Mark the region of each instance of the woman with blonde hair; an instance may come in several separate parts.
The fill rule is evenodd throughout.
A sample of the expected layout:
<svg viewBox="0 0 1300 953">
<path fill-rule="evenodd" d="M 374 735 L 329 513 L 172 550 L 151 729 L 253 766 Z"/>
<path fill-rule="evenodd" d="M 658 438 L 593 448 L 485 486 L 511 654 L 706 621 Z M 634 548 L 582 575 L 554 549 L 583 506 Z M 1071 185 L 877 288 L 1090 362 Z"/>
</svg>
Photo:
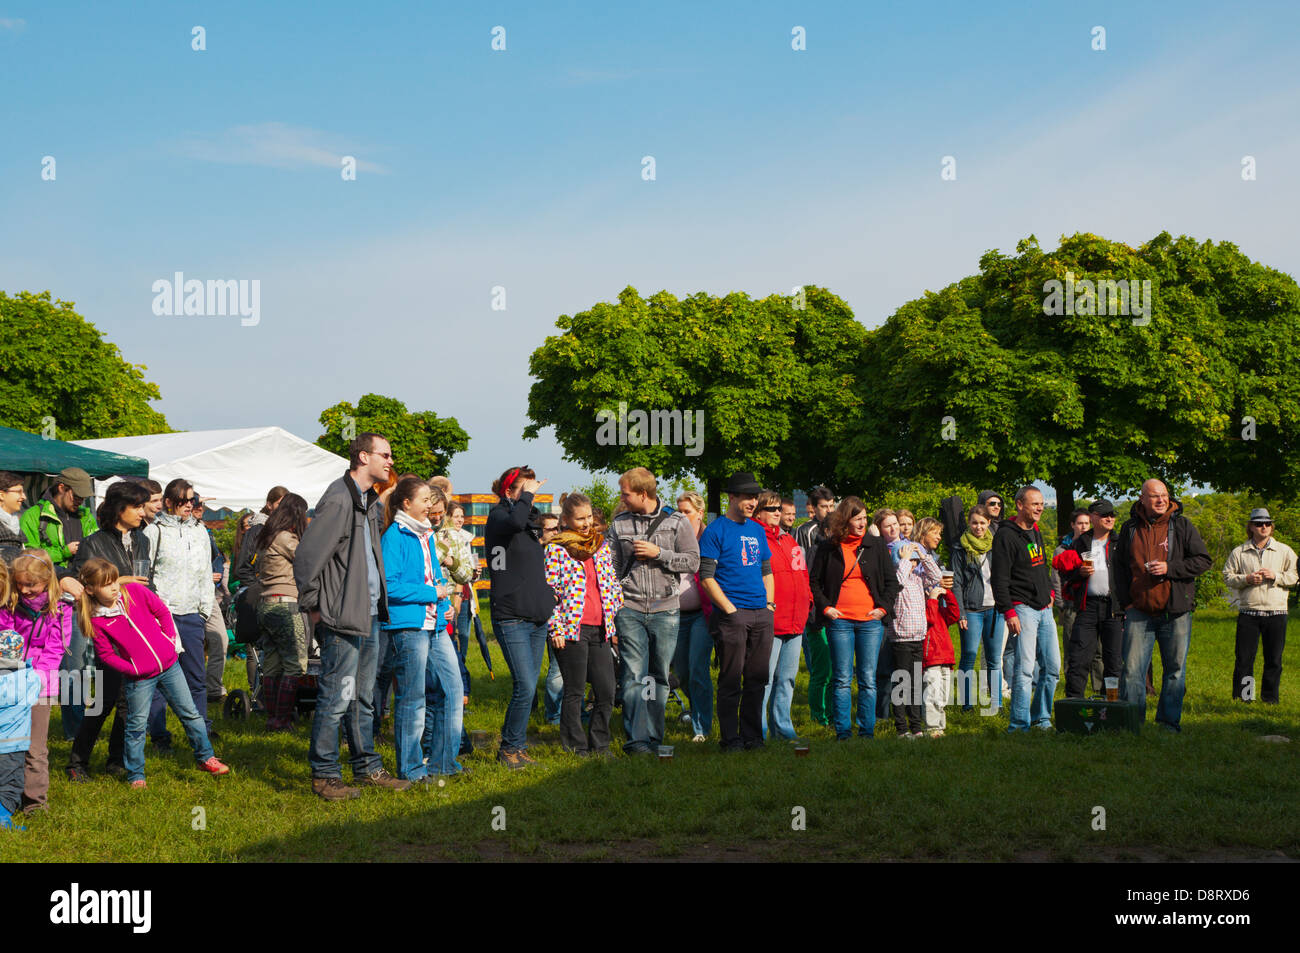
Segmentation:
<svg viewBox="0 0 1300 953">
<path fill-rule="evenodd" d="M 711 601 L 703 596 L 697 572 L 682 576 L 679 591 L 679 625 L 677 642 L 672 666 L 690 701 L 689 715 L 694 742 L 705 742 L 711 733 L 713 717 L 713 683 L 710 667 L 714 646 L 708 627 L 709 614 L 712 609 Z M 697 541 L 705 527 L 705 504 L 702 495 L 694 491 L 684 491 L 677 497 L 677 510 L 691 522 Z"/>
</svg>

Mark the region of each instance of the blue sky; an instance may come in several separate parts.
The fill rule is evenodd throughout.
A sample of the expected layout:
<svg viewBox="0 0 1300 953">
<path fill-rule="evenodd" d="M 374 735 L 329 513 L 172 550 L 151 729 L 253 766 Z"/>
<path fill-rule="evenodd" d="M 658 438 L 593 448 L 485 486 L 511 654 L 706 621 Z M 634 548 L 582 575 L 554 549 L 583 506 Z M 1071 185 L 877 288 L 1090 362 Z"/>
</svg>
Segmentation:
<svg viewBox="0 0 1300 953">
<path fill-rule="evenodd" d="M 840 293 L 865 325 L 876 326 L 904 302 L 976 271 L 980 254 L 1036 233 L 1045 248 L 1079 230 L 1137 244 L 1164 230 L 1237 243 L 1248 256 L 1296 275 L 1300 109 L 1293 46 L 1300 10 L 1282 2 L 1239 9 L 1216 4 L 1010 3 L 900 5 L 788 3 L 689 4 L 0 3 L 0 289 L 49 291 L 72 302 L 162 389 L 160 408 L 180 430 L 277 424 L 315 440 L 322 408 L 373 391 L 461 420 L 473 442 L 451 465 L 457 490 L 482 490 L 505 466 L 527 461 L 558 491 L 585 479 L 550 437 L 524 442 L 528 357 L 564 314 L 583 310 L 633 284 L 644 294 L 745 291 L 757 297 L 814 282 Z M 156 317 L 151 284 L 180 270 L 188 277 L 261 281 L 261 323 L 245 328 L 235 316 Z M 1241 156 L 1256 156 L 1258 181 L 1241 181 Z M 357 180 L 341 180 L 340 156 L 359 160 Z M 942 156 L 957 158 L 957 180 L 940 180 Z M 507 311 L 491 310 L 492 287 L 506 287 Z M 642 156 L 656 157 L 656 181 L 641 180 Z M 1106 51 L 1091 50 L 1093 26 L 1106 27 Z M 806 28 L 807 50 L 791 50 L 793 26 Z M 206 51 L 190 49 L 193 26 L 205 27 Z M 495 25 L 506 27 L 506 51 L 490 49 Z M 45 155 L 57 160 L 55 181 L 40 178 Z"/>
</svg>

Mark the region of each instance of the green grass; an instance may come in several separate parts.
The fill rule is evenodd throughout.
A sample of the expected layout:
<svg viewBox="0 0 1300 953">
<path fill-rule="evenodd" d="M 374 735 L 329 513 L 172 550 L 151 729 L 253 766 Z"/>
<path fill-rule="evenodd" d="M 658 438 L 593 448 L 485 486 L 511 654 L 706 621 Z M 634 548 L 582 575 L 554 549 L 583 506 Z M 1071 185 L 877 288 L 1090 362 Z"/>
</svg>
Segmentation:
<svg viewBox="0 0 1300 953">
<path fill-rule="evenodd" d="M 606 762 L 582 760 L 558 750 L 558 727 L 531 725 L 539 767 L 511 774 L 482 750 L 467 760 L 475 775 L 440 789 L 399 793 L 367 789 L 358 801 L 326 805 L 309 792 L 306 725 L 289 735 L 266 735 L 259 718 L 243 723 L 219 721 L 218 754 L 232 766 L 232 775 L 216 780 L 198 772 L 187 749 L 159 757 L 147 748 L 148 790 L 139 793 L 102 774 L 74 787 L 61 774 L 68 751 L 56 713 L 52 720 L 50 813 L 27 820 L 28 831 L 0 835 L 0 859 L 8 861 L 221 861 L 539 859 L 1010 860 L 1241 859 L 1300 854 L 1299 700 L 1294 640 L 1286 654 L 1282 706 L 1231 704 L 1232 617 L 1204 612 L 1194 622 L 1182 735 L 1173 735 L 1148 724 L 1142 735 L 1080 737 L 1041 733 L 1007 737 L 1005 713 L 993 719 L 951 710 L 947 737 L 908 743 L 883 724 L 876 739 L 836 743 L 829 730 L 808 725 L 805 672 L 800 676 L 795 725 L 813 743 L 810 757 L 800 759 L 783 743 L 742 755 L 722 756 L 713 742 L 693 745 L 684 725 L 669 725 L 674 761 L 620 757 Z M 492 642 L 497 680 L 489 682 L 475 646 L 470 664 L 475 680 L 467 726 L 498 734 L 511 683 Z M 244 684 L 242 663 L 227 668 L 228 685 Z M 1106 830 L 1093 830 L 1094 806 L 1105 808 Z M 792 830 L 792 811 L 806 811 L 806 830 Z M 1265 734 L 1287 734 L 1293 744 L 1263 743 Z M 505 831 L 493 829 L 494 808 L 504 808 Z M 102 770 L 106 736 L 97 748 L 94 770 Z M 379 749 L 389 770 L 395 768 L 392 748 Z M 203 808 L 207 829 L 194 830 L 198 807 Z"/>
</svg>

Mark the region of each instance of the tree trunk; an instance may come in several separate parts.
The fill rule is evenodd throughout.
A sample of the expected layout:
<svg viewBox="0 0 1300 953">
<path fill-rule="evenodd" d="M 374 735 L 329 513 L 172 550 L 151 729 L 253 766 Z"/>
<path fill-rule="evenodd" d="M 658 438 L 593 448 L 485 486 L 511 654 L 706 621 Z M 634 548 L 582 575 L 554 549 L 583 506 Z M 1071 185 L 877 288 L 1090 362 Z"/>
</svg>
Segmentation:
<svg viewBox="0 0 1300 953">
<path fill-rule="evenodd" d="M 722 479 L 717 477 L 710 477 L 706 479 L 706 491 L 707 495 L 706 504 L 706 509 L 709 514 L 721 515 L 721 506 L 720 502 L 722 486 Z"/>
<path fill-rule="evenodd" d="M 1070 517 L 1074 507 L 1074 476 L 1058 476 L 1053 485 L 1057 496 L 1057 536 L 1060 540 L 1072 530 Z"/>
</svg>

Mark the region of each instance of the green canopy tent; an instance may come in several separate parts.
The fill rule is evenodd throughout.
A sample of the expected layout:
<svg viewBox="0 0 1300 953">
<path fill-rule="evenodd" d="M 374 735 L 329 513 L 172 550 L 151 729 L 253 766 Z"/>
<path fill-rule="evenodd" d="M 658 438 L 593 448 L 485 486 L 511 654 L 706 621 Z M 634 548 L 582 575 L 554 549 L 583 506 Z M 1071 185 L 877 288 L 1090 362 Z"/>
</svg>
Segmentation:
<svg viewBox="0 0 1300 953">
<path fill-rule="evenodd" d="M 25 474 L 55 474 L 68 467 L 81 467 L 93 478 L 98 479 L 114 476 L 130 476 L 149 477 L 149 462 L 143 458 L 89 449 L 70 443 L 0 426 L 0 469 Z"/>
</svg>

